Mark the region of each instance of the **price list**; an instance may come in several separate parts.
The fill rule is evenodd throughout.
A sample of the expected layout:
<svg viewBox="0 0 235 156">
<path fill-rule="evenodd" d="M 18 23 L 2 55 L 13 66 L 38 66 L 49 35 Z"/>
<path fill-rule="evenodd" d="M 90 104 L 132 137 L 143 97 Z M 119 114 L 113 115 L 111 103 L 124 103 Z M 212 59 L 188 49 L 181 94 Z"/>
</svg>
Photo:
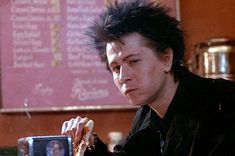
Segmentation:
<svg viewBox="0 0 235 156">
<path fill-rule="evenodd" d="M 105 71 L 105 67 L 101 63 L 96 53 L 88 44 L 88 38 L 84 35 L 89 26 L 104 8 L 104 0 L 8 0 L 2 0 L 0 5 L 1 35 L 0 39 L 1 61 L 1 67 L 2 75 L 1 79 L 2 95 L 2 108 L 25 108 L 25 101 L 27 101 L 27 107 L 34 108 L 49 107 L 70 107 L 68 106 L 83 107 L 90 106 L 126 104 L 126 101 L 122 97 L 113 83 L 111 79 L 111 75 Z"/>
</svg>

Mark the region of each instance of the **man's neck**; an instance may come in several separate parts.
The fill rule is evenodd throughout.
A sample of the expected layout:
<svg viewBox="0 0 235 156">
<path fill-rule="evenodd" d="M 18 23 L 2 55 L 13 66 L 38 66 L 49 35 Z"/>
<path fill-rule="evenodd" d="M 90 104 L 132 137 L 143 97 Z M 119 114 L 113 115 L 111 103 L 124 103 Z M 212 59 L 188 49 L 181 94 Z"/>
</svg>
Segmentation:
<svg viewBox="0 0 235 156">
<path fill-rule="evenodd" d="M 152 108 L 150 109 L 153 109 L 161 118 L 165 118 L 164 117 L 174 97 L 179 84 L 179 81 L 173 81 L 175 80 L 168 82 L 167 88 L 164 89 L 166 89 L 163 94 L 164 95 L 159 96 L 156 101 L 148 105 Z"/>
</svg>

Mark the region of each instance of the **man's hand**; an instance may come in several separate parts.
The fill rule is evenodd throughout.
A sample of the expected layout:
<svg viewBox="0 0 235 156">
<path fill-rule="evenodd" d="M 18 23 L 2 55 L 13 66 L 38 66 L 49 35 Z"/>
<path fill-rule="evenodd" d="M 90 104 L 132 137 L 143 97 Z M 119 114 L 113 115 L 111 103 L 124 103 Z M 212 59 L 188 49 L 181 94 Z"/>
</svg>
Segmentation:
<svg viewBox="0 0 235 156">
<path fill-rule="evenodd" d="M 71 136 L 73 139 L 74 155 L 77 156 L 83 156 L 83 155 L 85 151 L 88 146 L 94 144 L 94 138 L 92 134 L 94 125 L 94 123 L 93 121 L 88 119 L 87 117 L 83 118 L 79 116 L 78 117 L 70 119 L 69 121 L 65 121 L 63 124 L 61 132 L 62 136 L 63 135 Z"/>
</svg>

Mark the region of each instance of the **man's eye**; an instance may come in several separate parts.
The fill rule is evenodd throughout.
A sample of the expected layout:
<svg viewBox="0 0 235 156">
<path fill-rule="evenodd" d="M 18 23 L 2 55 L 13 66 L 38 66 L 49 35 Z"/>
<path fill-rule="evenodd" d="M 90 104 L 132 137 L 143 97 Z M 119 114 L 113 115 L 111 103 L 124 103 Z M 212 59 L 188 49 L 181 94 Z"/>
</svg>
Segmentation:
<svg viewBox="0 0 235 156">
<path fill-rule="evenodd" d="M 136 60 L 131 60 L 130 59 L 129 64 L 131 64 L 131 65 L 136 63 L 140 61 L 139 59 L 134 59 Z"/>
<path fill-rule="evenodd" d="M 112 71 L 116 73 L 119 72 L 120 68 L 120 66 L 115 66 L 111 68 Z"/>
</svg>

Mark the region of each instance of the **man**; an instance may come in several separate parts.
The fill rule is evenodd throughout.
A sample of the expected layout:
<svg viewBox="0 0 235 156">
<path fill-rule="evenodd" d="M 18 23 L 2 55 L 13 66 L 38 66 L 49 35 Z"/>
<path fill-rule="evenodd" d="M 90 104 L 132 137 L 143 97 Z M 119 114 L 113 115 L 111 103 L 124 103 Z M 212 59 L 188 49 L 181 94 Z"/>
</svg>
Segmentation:
<svg viewBox="0 0 235 156">
<path fill-rule="evenodd" d="M 98 51 L 102 62 L 106 64 L 107 68 L 112 74 L 114 82 L 121 92 L 129 101 L 132 105 L 141 106 L 136 113 L 130 133 L 124 141 L 114 147 L 114 153 L 108 152 L 106 147 L 95 134 L 90 137 L 90 146 L 85 153 L 86 156 L 107 156 L 109 155 L 122 156 L 216 156 L 221 155 L 226 156 L 235 155 L 235 122 L 234 117 L 235 95 L 235 83 L 228 81 L 202 78 L 191 73 L 183 66 L 184 46 L 184 32 L 180 29 L 178 20 L 168 15 L 169 10 L 156 3 L 149 3 L 139 0 L 133 1 L 129 1 L 111 4 L 91 28 L 88 34 L 91 38 L 95 47 Z M 81 142 L 83 128 L 89 118 L 76 117 L 78 118 L 64 122 L 62 129 L 62 134 L 69 135 L 74 138 L 74 144 L 77 145 Z"/>
</svg>

